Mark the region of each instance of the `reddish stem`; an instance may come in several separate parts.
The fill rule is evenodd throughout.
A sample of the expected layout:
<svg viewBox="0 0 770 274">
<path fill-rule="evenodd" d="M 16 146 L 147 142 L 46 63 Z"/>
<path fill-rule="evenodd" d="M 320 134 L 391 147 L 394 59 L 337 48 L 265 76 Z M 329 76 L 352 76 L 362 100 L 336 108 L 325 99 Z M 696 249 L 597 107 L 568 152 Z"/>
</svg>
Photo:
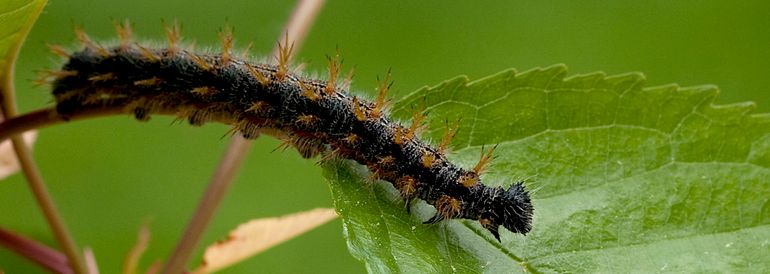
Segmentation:
<svg viewBox="0 0 770 274">
<path fill-rule="evenodd" d="M 62 253 L 43 244 L 0 227 L 0 244 L 18 255 L 36 263 L 49 271 L 56 273 L 64 273 L 69 274 L 73 273 L 68 263 L 67 257 Z"/>
</svg>

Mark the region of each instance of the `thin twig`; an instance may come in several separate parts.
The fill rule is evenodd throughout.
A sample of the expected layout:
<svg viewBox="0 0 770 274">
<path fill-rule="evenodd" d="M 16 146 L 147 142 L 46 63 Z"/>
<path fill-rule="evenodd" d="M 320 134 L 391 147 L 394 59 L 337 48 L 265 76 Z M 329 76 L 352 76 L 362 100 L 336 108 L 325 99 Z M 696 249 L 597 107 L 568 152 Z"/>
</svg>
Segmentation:
<svg viewBox="0 0 770 274">
<path fill-rule="evenodd" d="M 30 239 L 6 229 L 0 227 L 0 245 L 5 246 L 8 250 L 12 251 L 21 256 L 35 262 L 40 266 L 52 272 L 67 274 L 73 273 L 68 264 L 67 257 L 58 251 L 34 240 Z"/>
<path fill-rule="evenodd" d="M 162 273 L 167 274 L 174 274 L 181 273 L 203 234 L 219 204 L 225 194 L 251 146 L 252 142 L 240 136 L 235 136 L 231 141 L 204 194 L 184 232 Z M 302 0 L 296 6 L 284 30 L 283 35 L 278 41 L 288 41 L 287 46 L 293 45 L 296 51 L 301 45 L 323 4 L 325 0 Z M 278 56 L 279 51 L 277 45 L 273 51 L 273 56 Z"/>
<path fill-rule="evenodd" d="M 66 119 L 57 113 L 55 107 L 41 109 L 29 112 L 0 122 L 0 141 L 7 139 L 14 135 L 18 135 L 30 130 L 39 129 L 62 123 L 100 117 L 128 114 L 125 105 L 117 104 L 109 106 L 89 106 L 73 111 Z M 154 114 L 169 115 L 177 115 L 177 109 L 159 109 L 154 111 Z M 222 121 L 221 122 L 226 123 L 229 121 Z"/>
<path fill-rule="evenodd" d="M 0 143 L 13 136 L 21 135 L 24 132 L 37 129 L 63 122 L 65 121 L 58 118 L 58 115 L 55 115 L 56 111 L 54 108 L 45 108 L 20 115 L 0 122 Z"/>
<path fill-rule="evenodd" d="M 77 247 L 57 209 L 50 195 L 29 149 L 21 137 L 15 135 L 10 137 L 28 184 L 52 231 L 55 238 L 66 255 L 73 271 L 80 274 L 85 274 L 86 270 Z M 7 51 L 5 67 L 1 69 L 6 73 L 0 76 L 0 100 L 2 104 L 2 114 L 7 119 L 13 118 L 17 113 L 15 94 L 14 76 L 15 64 L 22 45 L 31 28 L 45 5 L 45 1 L 39 1 L 37 6 L 20 31 L 22 37 Z"/>
<path fill-rule="evenodd" d="M 0 122 L 0 142 L 4 141 L 12 136 L 19 135 L 27 131 L 43 128 L 68 121 L 58 115 L 55 108 L 45 108 L 23 114 Z M 96 116 L 106 116 L 118 113 L 113 113 L 114 111 L 121 112 L 123 107 L 122 106 L 111 109 L 104 108 L 96 109 L 90 109 L 85 112 L 79 112 L 73 116 L 71 120 L 78 120 Z"/>
<path fill-rule="evenodd" d="M 35 197 L 46 219 L 51 227 L 55 238 L 69 259 L 69 263 L 76 273 L 88 273 L 84 265 L 77 247 L 73 240 L 50 195 L 39 170 L 33 160 L 29 149 L 19 136 L 14 136 L 10 138 L 13 140 L 13 146 L 16 152 L 24 174 Z"/>
</svg>

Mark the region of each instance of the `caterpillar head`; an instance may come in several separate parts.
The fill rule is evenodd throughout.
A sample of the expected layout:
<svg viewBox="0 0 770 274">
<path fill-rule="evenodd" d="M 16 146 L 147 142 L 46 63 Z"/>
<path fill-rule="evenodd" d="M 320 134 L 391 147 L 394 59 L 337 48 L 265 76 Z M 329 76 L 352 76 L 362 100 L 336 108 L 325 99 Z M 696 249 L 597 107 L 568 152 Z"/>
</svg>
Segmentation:
<svg viewBox="0 0 770 274">
<path fill-rule="evenodd" d="M 533 210 L 529 194 L 522 183 L 518 182 L 510 186 L 508 190 L 500 188 L 495 188 L 493 192 L 487 212 L 483 213 L 479 221 L 483 227 L 490 231 L 497 240 L 500 241 L 498 230 L 499 226 L 501 225 L 511 232 L 525 234 L 531 230 L 531 225 Z"/>
</svg>

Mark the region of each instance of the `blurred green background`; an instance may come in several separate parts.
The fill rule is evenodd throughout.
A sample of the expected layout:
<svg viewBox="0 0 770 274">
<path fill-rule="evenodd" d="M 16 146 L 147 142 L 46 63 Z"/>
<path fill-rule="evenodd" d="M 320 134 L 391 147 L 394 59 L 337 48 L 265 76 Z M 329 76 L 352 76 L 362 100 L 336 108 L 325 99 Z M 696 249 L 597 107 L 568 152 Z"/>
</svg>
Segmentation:
<svg viewBox="0 0 770 274">
<path fill-rule="evenodd" d="M 645 72 L 651 85 L 674 83 L 682 85 L 716 84 L 723 90 L 719 104 L 755 100 L 760 112 L 770 111 L 767 88 L 770 84 L 770 1 L 486 1 L 478 5 L 467 1 L 328 1 L 297 59 L 308 64 L 306 72 L 325 74 L 325 55 L 332 54 L 339 45 L 347 67 L 355 66 L 356 76 L 352 88 L 371 95 L 376 85 L 376 77 L 392 67 L 395 97 L 464 73 L 475 79 L 511 67 L 521 70 L 565 62 L 574 74 L 601 70 L 611 74 L 635 71 Z M 56 201 L 80 245 L 93 247 L 103 273 L 117 273 L 126 252 L 132 247 L 139 225 L 148 221 L 153 232 L 149 251 L 144 255 L 143 268 L 169 254 L 225 148 L 227 126 L 211 124 L 200 128 L 172 123 L 171 117 L 155 117 L 149 123 L 139 123 L 127 117 L 111 117 L 73 123 L 42 130 L 35 148 L 36 157 Z M 216 32 L 227 22 L 235 28 L 237 46 L 253 41 L 255 51 L 261 56 L 268 54 L 294 4 L 290 1 L 225 0 L 221 1 L 135 1 L 50 0 L 25 46 L 17 68 L 18 96 L 21 109 L 26 111 L 52 105 L 47 89 L 32 86 L 34 71 L 58 66 L 61 62 L 46 51 L 44 43 L 73 44 L 72 25 L 80 24 L 99 41 L 114 40 L 111 20 L 128 18 L 134 23 L 136 36 L 160 43 L 164 39 L 160 21 L 178 19 L 188 42 L 195 39 L 198 48 L 218 46 Z M 318 207 L 332 207 L 330 193 L 314 160 L 302 160 L 295 151 L 271 152 L 279 143 L 269 138 L 259 139 L 204 239 L 206 245 L 224 237 L 233 226 L 252 218 L 275 216 Z M 339 219 L 223 272 L 228 273 L 364 273 L 364 266 L 348 254 Z M 0 182 L 0 224 L 53 245 L 52 237 L 20 174 Z M 0 248 L 0 268 L 9 273 L 36 273 L 42 270 Z"/>
</svg>

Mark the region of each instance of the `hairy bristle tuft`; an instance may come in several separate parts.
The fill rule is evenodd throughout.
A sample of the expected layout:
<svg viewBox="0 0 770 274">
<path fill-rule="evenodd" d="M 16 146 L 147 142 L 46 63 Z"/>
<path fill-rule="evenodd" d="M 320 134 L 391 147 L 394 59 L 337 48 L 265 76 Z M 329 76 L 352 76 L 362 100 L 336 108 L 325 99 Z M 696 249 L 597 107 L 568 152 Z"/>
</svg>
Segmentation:
<svg viewBox="0 0 770 274">
<path fill-rule="evenodd" d="M 335 93 L 336 89 L 337 81 L 338 76 L 341 69 L 342 62 L 340 58 L 339 49 L 337 49 L 336 54 L 332 57 L 327 56 L 328 64 L 328 70 L 329 74 L 326 85 L 323 92 L 327 95 L 331 95 Z"/>
<path fill-rule="evenodd" d="M 278 69 L 275 74 L 275 76 L 279 81 L 283 81 L 287 74 L 290 60 L 294 47 L 293 43 L 289 44 L 288 37 L 287 33 L 283 42 L 278 44 L 279 51 L 279 55 L 277 57 L 278 65 Z"/>
<path fill-rule="evenodd" d="M 216 93 L 216 88 L 211 87 L 207 86 L 202 86 L 204 87 L 197 87 L 192 89 L 191 92 L 200 96 L 209 96 L 215 93 Z"/>
<path fill-rule="evenodd" d="M 55 81 L 69 77 L 78 75 L 77 71 L 67 70 L 44 70 L 37 73 L 37 78 L 33 82 L 37 85 L 41 85 L 39 86 L 50 84 L 55 82 Z"/>
<path fill-rule="evenodd" d="M 435 159 L 436 161 L 436 156 L 431 151 L 427 150 L 425 150 L 424 152 L 423 150 L 422 160 L 422 164 L 424 168 L 430 169 L 434 164 Z"/>
<path fill-rule="evenodd" d="M 358 121 L 363 121 L 367 119 L 367 116 L 365 112 L 364 108 L 360 103 L 357 97 L 355 95 L 352 100 L 352 106 L 354 115 Z"/>
<path fill-rule="evenodd" d="M 351 68 L 347 74 L 340 87 L 340 91 L 343 91 L 348 90 L 351 88 L 351 84 L 354 76 L 354 68 Z"/>
<path fill-rule="evenodd" d="M 74 30 L 76 37 L 85 47 L 97 52 L 103 57 L 105 57 L 109 56 L 109 52 L 107 50 L 91 40 L 91 39 L 80 26 L 76 26 Z"/>
<path fill-rule="evenodd" d="M 445 121 L 445 129 L 444 134 L 439 145 L 438 149 L 441 154 L 445 153 L 447 148 L 451 143 L 452 140 L 455 136 L 456 135 L 459 128 L 459 120 L 453 125 L 451 127 L 447 121 Z"/>
<path fill-rule="evenodd" d="M 345 137 L 342 140 L 346 142 L 348 144 L 352 146 L 359 142 L 360 137 L 357 135 L 353 133 L 352 133 L 350 134 L 349 134 Z"/>
<path fill-rule="evenodd" d="M 438 214 L 444 219 L 449 219 L 454 218 L 459 215 L 462 208 L 461 202 L 457 199 L 448 195 L 443 195 L 436 201 L 435 206 Z"/>
<path fill-rule="evenodd" d="M 479 183 L 480 179 L 478 174 L 474 172 L 470 172 L 467 174 L 461 175 L 458 180 L 459 184 L 466 188 L 470 188 L 474 186 Z"/>
<path fill-rule="evenodd" d="M 398 179 L 397 180 L 395 186 L 399 191 L 401 193 L 402 197 L 409 198 L 413 196 L 417 189 L 417 184 L 414 178 L 410 176 L 404 176 Z"/>
<path fill-rule="evenodd" d="M 137 44 L 135 44 L 138 48 L 142 56 L 149 61 L 153 63 L 157 63 L 159 61 L 159 57 L 154 54 L 156 53 L 154 53 L 145 47 L 141 45 Z"/>
<path fill-rule="evenodd" d="M 391 155 L 389 155 L 379 159 L 378 164 L 382 166 L 388 167 L 392 166 L 395 162 L 395 157 Z"/>
<path fill-rule="evenodd" d="M 244 60 L 249 59 L 250 55 L 250 52 L 254 44 L 253 42 L 249 42 L 245 48 L 243 49 L 239 55 L 239 58 L 244 59 Z"/>
<path fill-rule="evenodd" d="M 46 45 L 50 52 L 54 54 L 63 58 L 67 59 L 71 58 L 71 54 L 65 49 L 62 46 L 58 45 L 46 44 Z"/>
<path fill-rule="evenodd" d="M 412 122 L 405 136 L 406 139 L 410 140 L 412 139 L 419 134 L 419 133 L 423 128 L 424 127 L 423 122 L 426 117 L 421 108 L 420 110 L 416 111 L 415 112 L 412 117 Z"/>
<path fill-rule="evenodd" d="M 406 129 L 399 125 L 396 125 L 393 129 L 393 140 L 395 144 L 399 145 L 403 145 L 405 136 L 404 132 Z"/>
<path fill-rule="evenodd" d="M 181 27 L 176 18 L 171 25 L 166 25 L 165 20 L 163 23 L 165 30 L 167 38 L 168 46 L 168 53 L 172 56 L 179 52 L 179 44 L 181 40 Z"/>
<path fill-rule="evenodd" d="M 380 81 L 378 76 L 379 85 L 378 90 L 378 95 L 375 101 L 375 105 L 371 115 L 375 118 L 378 118 L 384 113 L 387 106 L 386 95 L 389 90 L 393 84 L 393 81 L 391 81 L 391 69 L 388 69 L 386 75 L 383 80 Z"/>
<path fill-rule="evenodd" d="M 488 166 L 491 162 L 494 151 L 497 147 L 497 145 L 495 145 L 485 153 L 483 148 L 482 146 L 480 159 L 473 169 L 473 172 L 480 175 L 484 173 L 488 167 Z"/>
<path fill-rule="evenodd" d="M 213 66 L 206 61 L 206 60 L 199 56 L 193 53 L 190 53 L 189 56 L 196 65 L 202 69 L 208 71 L 212 70 Z"/>
<path fill-rule="evenodd" d="M 111 80 L 115 78 L 115 77 L 114 73 L 103 73 L 105 74 L 100 74 L 89 77 L 88 80 L 95 82 L 101 82 Z"/>
<path fill-rule="evenodd" d="M 131 46 L 133 37 L 132 30 L 132 26 L 127 18 L 122 22 L 113 21 L 113 24 L 119 39 L 120 44 L 120 48 L 124 50 Z"/>
<path fill-rule="evenodd" d="M 222 48 L 221 61 L 226 64 L 230 62 L 232 57 L 231 54 L 231 50 L 233 46 L 233 39 L 234 41 L 233 31 L 230 26 L 226 25 L 223 30 L 218 33 L 221 43 Z"/>
<path fill-rule="evenodd" d="M 301 115 L 297 117 L 297 123 L 304 126 L 311 126 L 316 122 L 318 121 L 318 117 L 317 117 L 313 115 Z"/>
<path fill-rule="evenodd" d="M 270 80 L 266 77 L 260 72 L 255 69 L 251 64 L 246 64 L 246 66 L 250 74 L 257 79 L 259 83 L 263 86 L 266 86 L 270 84 Z"/>
<path fill-rule="evenodd" d="M 313 101 L 315 101 L 321 99 L 321 95 L 312 87 L 312 85 L 303 81 L 299 81 L 298 84 L 299 84 L 302 91 L 303 96 Z"/>
<path fill-rule="evenodd" d="M 134 85 L 137 86 L 153 86 L 158 85 L 162 81 L 160 78 L 156 77 L 153 76 L 153 77 L 146 79 L 138 80 L 133 82 Z"/>
<path fill-rule="evenodd" d="M 262 101 L 255 101 L 257 102 L 252 102 L 249 108 L 245 110 L 247 111 L 245 112 L 251 112 L 257 114 L 258 114 L 262 112 L 267 109 L 269 105 L 266 102 Z"/>
</svg>

